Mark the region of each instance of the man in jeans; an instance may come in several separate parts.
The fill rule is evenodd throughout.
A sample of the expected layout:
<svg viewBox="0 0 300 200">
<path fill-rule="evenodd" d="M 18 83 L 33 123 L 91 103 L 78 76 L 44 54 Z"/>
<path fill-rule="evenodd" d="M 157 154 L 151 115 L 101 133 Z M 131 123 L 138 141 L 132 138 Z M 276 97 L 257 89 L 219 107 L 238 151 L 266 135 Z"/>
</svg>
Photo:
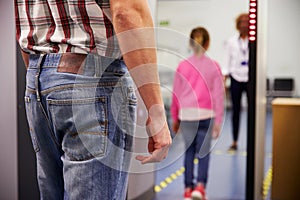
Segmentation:
<svg viewBox="0 0 300 200">
<path fill-rule="evenodd" d="M 67 0 L 61 1 L 39 0 L 15 0 L 16 34 L 27 70 L 27 78 L 25 99 L 27 116 L 31 137 L 37 160 L 38 180 L 41 199 L 97 199 L 101 200 L 120 199 L 125 199 L 129 164 L 135 124 L 136 97 L 134 91 L 134 82 L 141 96 L 148 111 L 147 130 L 149 137 L 149 156 L 141 155 L 135 156 L 142 164 L 161 161 L 166 157 L 171 143 L 171 139 L 165 116 L 163 102 L 161 96 L 156 63 L 156 54 L 153 24 L 146 0 Z"/>
</svg>

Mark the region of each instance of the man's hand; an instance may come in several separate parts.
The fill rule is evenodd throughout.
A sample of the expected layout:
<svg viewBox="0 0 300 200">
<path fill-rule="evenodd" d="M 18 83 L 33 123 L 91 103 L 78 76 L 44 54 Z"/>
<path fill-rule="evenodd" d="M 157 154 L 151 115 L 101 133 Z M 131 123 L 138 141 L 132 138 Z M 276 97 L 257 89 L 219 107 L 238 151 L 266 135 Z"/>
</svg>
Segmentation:
<svg viewBox="0 0 300 200">
<path fill-rule="evenodd" d="M 166 124 L 161 131 L 157 134 L 149 137 L 148 148 L 148 150 L 150 154 L 149 156 L 145 156 L 139 155 L 135 158 L 140 161 L 143 164 L 155 162 L 159 162 L 166 158 L 167 154 L 168 154 L 169 148 L 172 142 L 171 141 L 170 133 L 168 128 Z"/>
<path fill-rule="evenodd" d="M 160 105 L 156 105 L 158 106 L 154 106 L 150 109 L 149 116 L 147 123 L 147 128 L 146 128 L 148 136 L 149 136 L 148 146 L 148 150 L 150 154 L 149 156 L 145 156 L 139 155 L 135 158 L 138 160 L 143 164 L 154 162 L 159 162 L 166 158 L 167 154 L 168 154 L 169 148 L 172 142 L 169 129 L 166 120 L 164 110 Z"/>
</svg>

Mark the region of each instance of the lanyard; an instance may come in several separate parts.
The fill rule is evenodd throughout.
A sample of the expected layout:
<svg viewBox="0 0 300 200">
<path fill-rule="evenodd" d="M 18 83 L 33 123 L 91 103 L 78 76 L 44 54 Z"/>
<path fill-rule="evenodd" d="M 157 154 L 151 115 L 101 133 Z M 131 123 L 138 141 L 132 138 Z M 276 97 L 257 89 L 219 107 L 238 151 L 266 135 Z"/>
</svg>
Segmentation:
<svg viewBox="0 0 300 200">
<path fill-rule="evenodd" d="M 248 55 L 249 50 L 248 45 L 248 39 L 245 43 L 247 44 L 245 45 L 243 45 L 243 42 L 241 38 L 238 38 L 238 42 L 240 51 L 242 54 L 241 53 L 242 57 L 240 65 L 241 63 L 241 66 L 248 66 L 248 58 L 249 60 Z"/>
<path fill-rule="evenodd" d="M 243 46 L 243 42 L 241 38 L 238 38 L 238 42 L 240 51 L 241 51 L 243 56 L 247 56 L 246 55 L 248 52 L 249 51 L 248 46 L 248 39 L 245 46 L 244 44 Z"/>
</svg>

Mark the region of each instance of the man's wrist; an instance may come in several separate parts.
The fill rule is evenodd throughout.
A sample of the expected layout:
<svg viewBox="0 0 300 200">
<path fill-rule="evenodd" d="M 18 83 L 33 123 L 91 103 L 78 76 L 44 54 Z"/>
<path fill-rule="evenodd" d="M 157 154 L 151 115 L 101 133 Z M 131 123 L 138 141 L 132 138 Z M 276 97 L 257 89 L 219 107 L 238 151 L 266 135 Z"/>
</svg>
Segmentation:
<svg viewBox="0 0 300 200">
<path fill-rule="evenodd" d="M 148 111 L 148 114 L 151 119 L 157 121 L 155 120 L 160 120 L 160 121 L 164 120 L 165 122 L 166 118 L 164 106 L 163 104 L 155 104 L 151 106 Z"/>
</svg>

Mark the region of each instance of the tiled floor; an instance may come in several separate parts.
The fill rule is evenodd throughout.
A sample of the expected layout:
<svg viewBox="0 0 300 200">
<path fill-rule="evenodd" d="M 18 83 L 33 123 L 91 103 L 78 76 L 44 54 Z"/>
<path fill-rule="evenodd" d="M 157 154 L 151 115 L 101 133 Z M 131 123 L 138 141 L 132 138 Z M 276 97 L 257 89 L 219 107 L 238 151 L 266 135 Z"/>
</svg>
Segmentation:
<svg viewBox="0 0 300 200">
<path fill-rule="evenodd" d="M 246 156 L 247 156 L 246 147 L 246 131 L 247 113 L 243 110 L 241 117 L 242 117 L 240 130 L 239 147 L 238 151 L 235 153 L 228 153 L 227 150 L 231 142 L 231 122 L 230 117 L 231 115 L 230 111 L 227 111 L 224 125 L 221 136 L 217 141 L 213 141 L 213 146 L 211 156 L 209 174 L 209 179 L 207 187 L 207 193 L 209 200 L 241 200 L 245 199 Z M 179 135 L 174 138 L 174 141 L 168 157 L 165 161 L 157 165 L 158 170 L 156 174 L 156 196 L 155 200 L 183 200 L 183 192 L 184 188 L 183 181 L 183 157 L 184 147 L 181 136 Z M 265 175 L 271 166 L 272 136 L 272 115 L 269 110 L 267 113 L 266 125 L 265 166 Z M 266 190 L 265 192 L 269 192 L 265 199 L 268 199 L 270 191 Z"/>
</svg>

